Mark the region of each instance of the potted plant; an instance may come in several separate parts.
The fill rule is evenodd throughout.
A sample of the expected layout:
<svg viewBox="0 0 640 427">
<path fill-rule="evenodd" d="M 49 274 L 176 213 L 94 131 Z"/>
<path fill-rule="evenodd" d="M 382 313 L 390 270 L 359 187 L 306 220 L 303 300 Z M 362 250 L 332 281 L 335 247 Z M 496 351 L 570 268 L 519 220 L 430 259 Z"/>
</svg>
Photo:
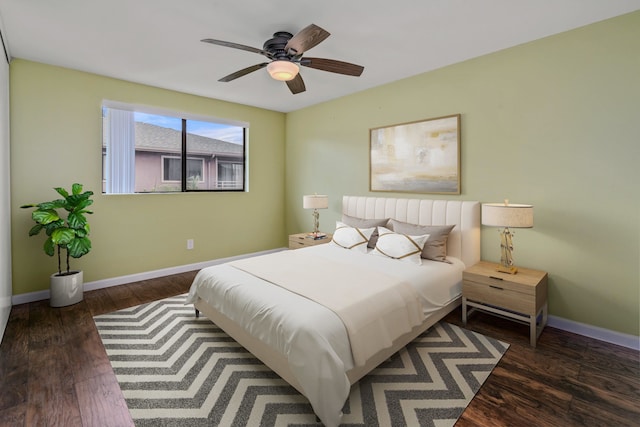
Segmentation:
<svg viewBox="0 0 640 427">
<path fill-rule="evenodd" d="M 44 230 L 47 237 L 43 247 L 44 251 L 47 255 L 52 256 L 57 252 L 58 260 L 58 272 L 51 275 L 50 282 L 50 306 L 55 307 L 60 307 L 77 303 L 83 299 L 83 272 L 70 270 L 70 257 L 79 258 L 91 251 L 91 242 L 88 237 L 90 228 L 85 215 L 94 213 L 86 209 L 94 202 L 90 198 L 93 194 L 92 190 L 83 192 L 83 185 L 74 182 L 70 193 L 61 186 L 53 189 L 64 198 L 42 203 L 24 205 L 20 208 L 36 208 L 32 213 L 32 219 L 37 223 L 29 230 L 29 236 L 34 236 Z M 62 250 L 66 255 L 66 271 L 62 270 L 61 255 Z M 66 219 L 64 214 L 62 210 L 66 211 Z"/>
</svg>

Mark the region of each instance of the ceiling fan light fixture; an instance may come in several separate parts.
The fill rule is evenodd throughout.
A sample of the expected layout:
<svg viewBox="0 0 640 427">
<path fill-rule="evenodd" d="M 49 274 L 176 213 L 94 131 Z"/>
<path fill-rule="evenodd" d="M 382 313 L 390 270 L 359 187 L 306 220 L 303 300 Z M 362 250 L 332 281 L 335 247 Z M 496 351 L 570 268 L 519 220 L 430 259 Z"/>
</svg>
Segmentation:
<svg viewBox="0 0 640 427">
<path fill-rule="evenodd" d="M 272 62 L 267 65 L 267 70 L 272 78 L 276 80 L 283 81 L 289 81 L 295 78 L 299 71 L 299 67 L 294 63 L 289 61 L 283 60 L 277 60 Z"/>
</svg>

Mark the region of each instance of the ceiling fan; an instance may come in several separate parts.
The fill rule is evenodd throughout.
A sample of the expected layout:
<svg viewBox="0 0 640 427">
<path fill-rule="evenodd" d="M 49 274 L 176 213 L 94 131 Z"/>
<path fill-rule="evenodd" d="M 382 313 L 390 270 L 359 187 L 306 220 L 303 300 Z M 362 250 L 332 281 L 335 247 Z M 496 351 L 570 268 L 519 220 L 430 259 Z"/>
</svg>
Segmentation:
<svg viewBox="0 0 640 427">
<path fill-rule="evenodd" d="M 290 90 L 294 94 L 300 93 L 306 90 L 304 82 L 299 72 L 299 65 L 320 70 L 351 76 L 360 76 L 365 68 L 351 63 L 330 59 L 302 57 L 304 53 L 326 39 L 331 34 L 317 25 L 311 24 L 294 35 L 288 32 L 280 31 L 273 34 L 273 38 L 266 41 L 261 49 L 231 42 L 213 39 L 203 39 L 202 42 L 243 50 L 260 54 L 271 60 L 242 69 L 217 80 L 221 82 L 229 82 L 250 73 L 266 67 L 271 77 L 277 80 L 285 81 Z"/>
</svg>

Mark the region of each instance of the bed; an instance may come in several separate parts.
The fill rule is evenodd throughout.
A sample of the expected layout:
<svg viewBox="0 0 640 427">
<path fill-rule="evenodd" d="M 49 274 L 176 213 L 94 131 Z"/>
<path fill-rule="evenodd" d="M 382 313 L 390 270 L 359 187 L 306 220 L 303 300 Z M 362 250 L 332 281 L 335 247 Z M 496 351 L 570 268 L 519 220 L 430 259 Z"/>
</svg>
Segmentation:
<svg viewBox="0 0 640 427">
<path fill-rule="evenodd" d="M 341 232 L 364 234 L 367 243 L 354 248 L 332 242 L 300 249 L 283 251 L 206 268 L 199 272 L 190 289 L 186 303 L 193 303 L 197 313 L 201 312 L 295 388 L 308 399 L 319 419 L 328 427 L 339 426 L 343 406 L 353 384 L 460 305 L 462 271 L 480 260 L 480 203 L 473 201 L 461 201 L 343 196 Z M 450 226 L 446 240 L 446 259 L 424 259 L 424 252 L 419 251 L 418 261 L 413 254 L 410 261 L 386 256 L 378 250 L 393 238 L 399 238 L 403 231 L 414 230 L 410 224 L 418 226 Z M 349 299 L 349 289 L 354 289 L 352 298 L 368 298 L 349 305 L 349 310 L 341 311 L 340 304 Z M 301 296 L 297 285 L 305 287 L 312 295 Z M 368 226 L 374 223 L 385 224 L 385 228 Z M 383 305 L 390 300 L 388 310 Z"/>
</svg>

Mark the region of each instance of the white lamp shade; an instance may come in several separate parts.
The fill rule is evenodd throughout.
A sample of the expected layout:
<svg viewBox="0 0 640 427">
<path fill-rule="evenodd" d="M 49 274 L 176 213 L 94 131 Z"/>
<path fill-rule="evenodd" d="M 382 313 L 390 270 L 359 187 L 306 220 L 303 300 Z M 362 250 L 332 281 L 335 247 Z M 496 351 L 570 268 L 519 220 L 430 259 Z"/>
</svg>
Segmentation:
<svg viewBox="0 0 640 427">
<path fill-rule="evenodd" d="M 297 75 L 299 71 L 299 67 L 294 63 L 289 61 L 281 60 L 277 60 L 272 62 L 267 65 L 267 70 L 272 78 L 281 81 L 288 81 L 294 79 Z"/>
<path fill-rule="evenodd" d="M 482 224 L 488 226 L 516 228 L 533 228 L 533 205 L 516 204 L 492 203 L 482 204 Z"/>
<path fill-rule="evenodd" d="M 324 209 L 328 208 L 328 195 L 304 195 L 303 198 L 303 209 Z"/>
</svg>

